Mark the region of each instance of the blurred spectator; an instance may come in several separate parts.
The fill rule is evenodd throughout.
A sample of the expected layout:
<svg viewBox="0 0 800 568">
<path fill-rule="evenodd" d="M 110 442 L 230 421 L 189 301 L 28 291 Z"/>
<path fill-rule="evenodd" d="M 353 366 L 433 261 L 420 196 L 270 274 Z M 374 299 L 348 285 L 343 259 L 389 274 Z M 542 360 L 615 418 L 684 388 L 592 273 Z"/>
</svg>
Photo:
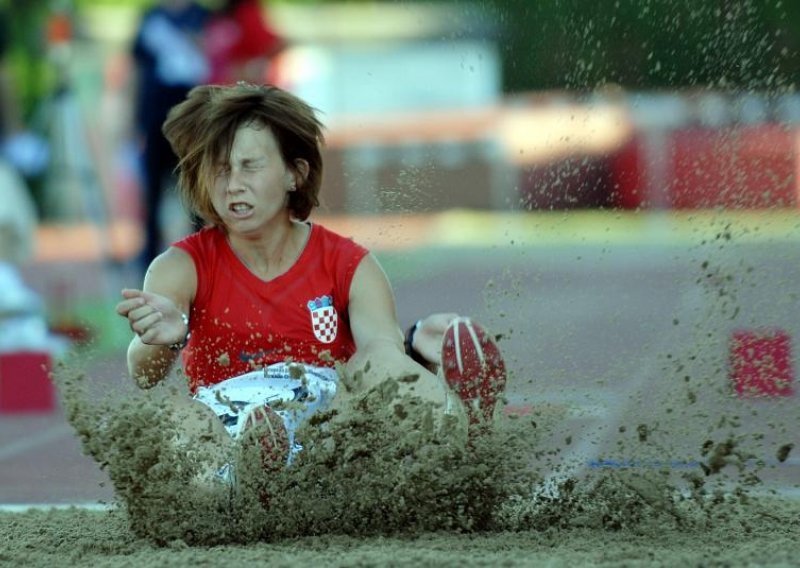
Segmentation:
<svg viewBox="0 0 800 568">
<path fill-rule="evenodd" d="M 225 0 L 222 7 L 212 18 L 206 31 L 205 46 L 211 68 L 210 82 L 217 84 L 230 84 L 239 81 L 245 81 L 258 84 L 265 83 L 275 83 L 273 59 L 286 46 L 286 42 L 272 27 L 259 0 Z"/>
<path fill-rule="evenodd" d="M 11 15 L 18 17 L 21 6 L 15 6 L 13 14 L 5 4 L 0 9 L 0 354 L 30 352 L 61 356 L 69 346 L 69 339 L 51 333 L 48 324 L 46 305 L 41 296 L 26 284 L 20 269 L 33 258 L 36 230 L 40 219 L 29 182 L 44 172 L 49 164 L 50 153 L 47 139 L 30 130 L 24 117 L 21 94 L 8 53 L 19 46 L 12 37 Z"/>
<path fill-rule="evenodd" d="M 36 226 L 38 221 L 34 203 L 27 186 L 17 171 L 5 160 L 0 160 L 0 209 L 0 263 L 22 264 L 31 257 L 33 250 L 33 245 Z"/>
<path fill-rule="evenodd" d="M 51 335 L 48 329 L 44 303 L 40 296 L 26 285 L 20 273 L 19 267 L 32 257 L 36 226 L 38 220 L 33 200 L 26 184 L 16 169 L 6 159 L 0 159 L 0 244 L 0 354 L 21 351 L 36 351 L 59 355 L 66 349 L 67 343 L 64 339 Z"/>
<path fill-rule="evenodd" d="M 30 151 L 43 143 L 39 138 L 26 132 L 6 57 L 9 46 L 7 13 L 0 8 L 0 139 L 2 143 L 2 153 L 0 157 L 0 354 L 23 351 L 39 351 L 57 354 L 62 353 L 66 347 L 66 341 L 50 334 L 46 322 L 44 301 L 22 280 L 19 267 L 31 258 L 38 217 L 32 196 L 22 174 L 37 171 L 35 154 Z"/>
<path fill-rule="evenodd" d="M 141 147 L 141 160 L 144 190 L 145 246 L 140 259 L 142 266 L 148 266 L 152 259 L 162 250 L 161 207 L 166 188 L 174 183 L 174 170 L 178 162 L 160 129 L 170 108 L 183 100 L 191 88 L 208 80 L 209 68 L 202 44 L 202 34 L 209 20 L 210 11 L 192 0 L 162 0 L 144 12 L 134 39 L 132 51 L 137 73 L 137 84 L 134 119 Z"/>
</svg>

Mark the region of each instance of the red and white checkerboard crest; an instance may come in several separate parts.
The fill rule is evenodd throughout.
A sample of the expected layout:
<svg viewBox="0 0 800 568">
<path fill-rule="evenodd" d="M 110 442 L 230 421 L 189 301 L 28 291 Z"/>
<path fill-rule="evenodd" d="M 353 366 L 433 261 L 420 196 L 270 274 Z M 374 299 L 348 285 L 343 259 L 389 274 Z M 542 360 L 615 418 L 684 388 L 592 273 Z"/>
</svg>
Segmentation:
<svg viewBox="0 0 800 568">
<path fill-rule="evenodd" d="M 311 315 L 312 329 L 316 338 L 323 343 L 330 343 L 334 341 L 337 335 L 338 323 L 338 315 L 333 305 L 333 297 L 325 295 L 309 301 L 307 305 Z"/>
</svg>

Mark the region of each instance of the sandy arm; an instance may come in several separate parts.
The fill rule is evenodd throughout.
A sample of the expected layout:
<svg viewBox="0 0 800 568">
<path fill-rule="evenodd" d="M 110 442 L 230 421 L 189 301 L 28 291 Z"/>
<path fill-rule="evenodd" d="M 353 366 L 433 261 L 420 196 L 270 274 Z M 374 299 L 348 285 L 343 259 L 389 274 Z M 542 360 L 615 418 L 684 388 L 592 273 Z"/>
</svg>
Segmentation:
<svg viewBox="0 0 800 568">
<path fill-rule="evenodd" d="M 126 289 L 122 291 L 122 300 L 117 304 L 116 312 L 127 319 L 134 336 L 129 345 L 127 353 L 128 371 L 140 387 L 148 388 L 162 381 L 170 372 L 179 352 L 168 347 L 185 339 L 189 330 L 181 314 L 189 314 L 197 287 L 197 278 L 193 262 L 188 254 L 178 248 L 170 248 L 152 261 L 145 277 L 143 289 Z"/>
<path fill-rule="evenodd" d="M 384 271 L 372 255 L 367 255 L 359 264 L 351 284 L 349 313 L 351 328 L 356 346 L 356 354 L 348 361 L 346 371 L 351 375 L 368 367 L 369 371 L 364 374 L 364 386 L 368 388 L 390 378 L 408 377 L 415 375 L 419 377 L 416 381 L 401 383 L 401 392 L 408 390 L 421 397 L 439 403 L 445 403 L 445 389 L 439 380 L 426 369 L 406 355 L 403 346 L 403 335 L 397 320 L 394 296 Z"/>
</svg>

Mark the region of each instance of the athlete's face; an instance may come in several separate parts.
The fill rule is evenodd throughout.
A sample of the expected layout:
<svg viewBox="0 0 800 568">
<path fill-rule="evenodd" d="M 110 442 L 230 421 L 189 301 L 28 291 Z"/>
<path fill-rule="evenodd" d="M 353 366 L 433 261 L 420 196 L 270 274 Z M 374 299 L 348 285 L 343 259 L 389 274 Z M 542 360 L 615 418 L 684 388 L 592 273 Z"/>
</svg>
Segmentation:
<svg viewBox="0 0 800 568">
<path fill-rule="evenodd" d="M 244 125 L 237 130 L 227 162 L 223 161 L 217 165 L 213 188 L 212 202 L 216 211 L 229 230 L 236 232 L 251 232 L 267 226 L 271 221 L 288 217 L 288 194 L 295 180 L 292 173 L 283 160 L 275 137 L 270 129 L 259 125 Z"/>
</svg>

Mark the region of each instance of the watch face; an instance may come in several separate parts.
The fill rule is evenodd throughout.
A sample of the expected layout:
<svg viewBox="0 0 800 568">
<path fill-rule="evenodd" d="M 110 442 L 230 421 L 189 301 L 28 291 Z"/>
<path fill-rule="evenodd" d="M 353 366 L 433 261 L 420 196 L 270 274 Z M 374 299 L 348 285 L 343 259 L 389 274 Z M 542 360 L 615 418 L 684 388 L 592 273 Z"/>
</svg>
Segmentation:
<svg viewBox="0 0 800 568">
<path fill-rule="evenodd" d="M 189 319 L 187 314 L 181 312 L 181 318 L 183 322 L 187 327 L 187 331 L 185 337 L 180 341 L 173 344 L 169 345 L 169 349 L 175 351 L 179 351 L 184 348 L 187 344 L 189 340 L 191 335 L 191 331 L 189 325 Z"/>
</svg>

